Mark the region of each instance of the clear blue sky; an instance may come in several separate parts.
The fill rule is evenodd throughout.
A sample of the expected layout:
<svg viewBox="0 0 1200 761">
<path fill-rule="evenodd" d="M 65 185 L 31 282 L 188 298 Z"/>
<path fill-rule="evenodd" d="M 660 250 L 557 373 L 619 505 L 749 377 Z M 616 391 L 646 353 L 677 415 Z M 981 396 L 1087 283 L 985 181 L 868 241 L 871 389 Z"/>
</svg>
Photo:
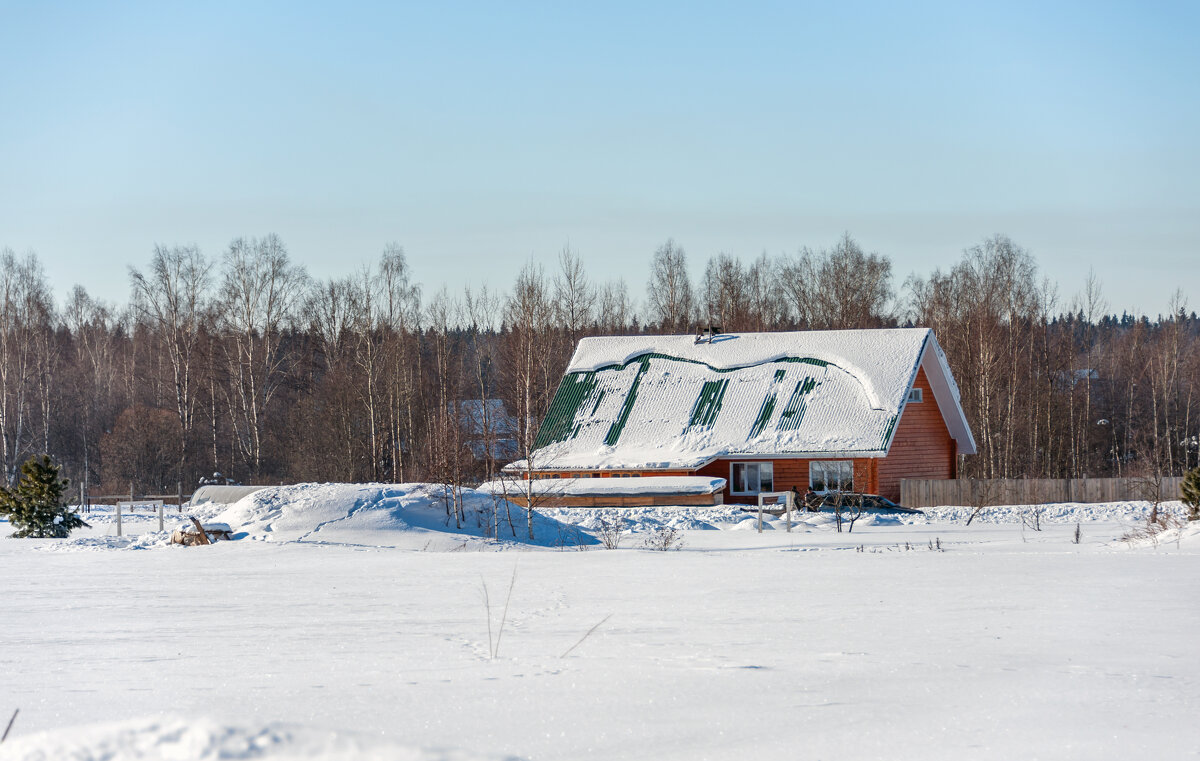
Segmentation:
<svg viewBox="0 0 1200 761">
<path fill-rule="evenodd" d="M 1200 3 L 728 3 L 605 3 L 589 10 L 570 3 L 395 3 L 313 6 L 301 3 L 0 3 L 0 246 L 37 251 L 61 295 L 77 281 L 104 299 L 126 301 L 128 265 L 145 266 L 154 244 L 194 243 L 218 256 L 234 236 L 277 233 L 318 278 L 346 274 L 396 240 L 427 289 L 487 283 L 506 288 L 529 257 L 551 266 L 568 241 L 597 280 L 622 275 L 640 299 L 652 250 L 669 236 L 685 246 L 697 275 L 709 255 L 722 251 L 746 257 L 830 245 L 843 230 L 894 260 L 898 276 L 952 266 L 963 248 L 1001 231 L 1031 250 L 1066 298 L 1079 289 L 1093 265 L 1113 309 L 1162 310 L 1177 286 L 1200 308 Z"/>
</svg>

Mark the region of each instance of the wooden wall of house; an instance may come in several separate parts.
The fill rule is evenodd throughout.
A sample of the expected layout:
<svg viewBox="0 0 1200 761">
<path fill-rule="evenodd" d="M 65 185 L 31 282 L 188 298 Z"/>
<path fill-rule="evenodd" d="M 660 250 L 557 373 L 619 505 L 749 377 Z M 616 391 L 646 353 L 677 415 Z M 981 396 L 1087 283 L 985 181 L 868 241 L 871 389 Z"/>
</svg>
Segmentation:
<svg viewBox="0 0 1200 761">
<path fill-rule="evenodd" d="M 810 459 L 787 458 L 770 460 L 773 466 L 774 491 L 786 491 L 795 486 L 802 494 L 808 491 Z M 876 493 L 877 487 L 876 474 L 877 458 L 853 458 L 855 491 Z M 694 475 L 731 480 L 730 463 L 735 462 L 764 462 L 769 460 L 742 458 L 719 459 L 696 471 Z M 735 504 L 757 504 L 757 497 L 752 495 L 735 495 L 731 493 L 731 483 L 727 483 L 724 495 L 724 502 Z M 812 458 L 816 459 L 836 459 L 843 460 L 848 458 Z"/>
<path fill-rule="evenodd" d="M 774 491 L 789 490 L 794 483 L 803 492 L 807 490 L 808 478 L 808 460 L 798 459 L 771 460 L 773 465 Z M 727 482 L 724 492 L 724 502 L 734 504 L 757 504 L 757 497 L 731 494 L 731 462 L 762 462 L 766 460 L 752 460 L 745 458 L 717 459 L 697 471 L 694 475 L 716 478 L 725 478 Z"/>
<path fill-rule="evenodd" d="M 914 387 L 922 389 L 924 402 L 907 404 L 900 420 L 888 456 L 878 462 L 877 493 L 896 501 L 900 500 L 900 478 L 947 479 L 954 477 L 956 446 L 946 426 L 923 368 L 918 373 Z"/>
</svg>

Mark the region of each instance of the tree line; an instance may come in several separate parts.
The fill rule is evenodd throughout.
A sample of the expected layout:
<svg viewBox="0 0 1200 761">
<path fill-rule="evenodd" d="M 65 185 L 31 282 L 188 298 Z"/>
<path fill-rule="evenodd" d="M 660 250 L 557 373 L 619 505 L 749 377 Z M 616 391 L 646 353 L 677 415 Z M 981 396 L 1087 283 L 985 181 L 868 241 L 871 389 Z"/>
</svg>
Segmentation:
<svg viewBox="0 0 1200 761">
<path fill-rule="evenodd" d="M 651 254 L 643 300 L 622 280 L 595 282 L 577 253 L 564 248 L 553 267 L 527 262 L 508 290 L 423 291 L 398 244 L 386 246 L 376 261 L 343 278 L 315 279 L 293 260 L 277 235 L 235 239 L 220 256 L 210 257 L 194 246 L 155 246 L 145 267 L 131 267 L 129 302 L 117 306 L 94 298 L 79 285 L 58 305 L 37 256 L 0 252 L 0 462 L 6 484 L 15 484 L 21 463 L 32 454 L 49 453 L 73 481 L 95 493 L 168 493 L 214 475 L 244 483 L 319 481 L 430 481 L 458 484 L 489 478 L 512 456 L 526 456 L 576 341 L 590 335 L 690 332 L 714 324 L 727 332 L 925 326 L 934 329 L 957 380 L 980 453 L 961 462 L 963 475 L 985 477 L 1084 477 L 1179 474 L 1197 464 L 1200 424 L 1200 321 L 1177 292 L 1166 315 L 1111 315 L 1097 279 L 1090 275 L 1079 294 L 1064 301 L 1028 251 L 1001 235 L 967 248 L 952 267 L 897 282 L 889 257 L 862 249 L 848 233 L 832 246 L 746 260 L 724 253 L 709 257 L 698 280 L 692 280 L 685 250 L 670 239 Z"/>
</svg>

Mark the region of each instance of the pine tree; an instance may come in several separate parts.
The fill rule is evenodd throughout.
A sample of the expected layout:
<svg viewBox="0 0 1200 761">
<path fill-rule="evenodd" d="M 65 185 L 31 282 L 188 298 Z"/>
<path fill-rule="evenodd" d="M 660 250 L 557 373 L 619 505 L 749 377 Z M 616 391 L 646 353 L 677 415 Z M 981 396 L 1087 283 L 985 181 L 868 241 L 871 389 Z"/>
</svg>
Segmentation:
<svg viewBox="0 0 1200 761">
<path fill-rule="evenodd" d="M 1188 507 L 1188 521 L 1200 520 L 1200 466 L 1185 474 L 1181 486 L 1182 500 Z"/>
<path fill-rule="evenodd" d="M 68 481 L 59 478 L 60 468 L 52 463 L 48 456 L 44 455 L 39 458 L 35 456 L 26 461 L 21 468 L 21 478 L 15 489 L 0 487 L 0 514 L 5 514 L 16 531 L 11 535 L 16 538 L 63 538 L 68 536 L 71 530 L 88 525 L 76 514 L 65 507 L 62 500 Z"/>
</svg>

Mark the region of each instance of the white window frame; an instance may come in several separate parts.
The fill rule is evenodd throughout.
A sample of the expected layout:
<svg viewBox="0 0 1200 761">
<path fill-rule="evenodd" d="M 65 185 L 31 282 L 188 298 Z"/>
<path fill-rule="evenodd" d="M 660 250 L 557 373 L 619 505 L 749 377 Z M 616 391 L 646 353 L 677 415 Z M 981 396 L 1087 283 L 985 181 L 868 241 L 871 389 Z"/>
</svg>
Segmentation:
<svg viewBox="0 0 1200 761">
<path fill-rule="evenodd" d="M 809 463 L 809 489 L 816 493 L 827 493 L 835 490 L 828 488 L 826 472 L 831 469 L 830 466 L 837 466 L 838 474 L 838 487 L 848 483 L 848 488 L 841 488 L 837 490 L 849 492 L 854 491 L 854 465 L 853 460 L 815 460 Z M 821 471 L 821 485 L 827 488 L 817 489 L 814 474 L 817 469 Z M 842 478 L 842 472 L 849 470 L 849 477 L 848 481 Z"/>
<path fill-rule="evenodd" d="M 764 491 L 769 492 L 774 491 L 773 464 L 772 460 L 754 461 L 730 462 L 730 469 L 729 486 L 731 495 L 748 496 L 756 495 Z M 753 467 L 755 471 L 754 483 L 758 485 L 759 489 L 747 491 L 736 491 L 737 482 L 735 471 L 738 466 L 749 468 Z M 764 467 L 770 471 L 770 482 L 765 489 L 762 483 L 762 471 Z"/>
<path fill-rule="evenodd" d="M 907 400 L 908 403 L 923 403 L 923 389 L 917 388 L 912 388 L 909 392 Z"/>
</svg>

